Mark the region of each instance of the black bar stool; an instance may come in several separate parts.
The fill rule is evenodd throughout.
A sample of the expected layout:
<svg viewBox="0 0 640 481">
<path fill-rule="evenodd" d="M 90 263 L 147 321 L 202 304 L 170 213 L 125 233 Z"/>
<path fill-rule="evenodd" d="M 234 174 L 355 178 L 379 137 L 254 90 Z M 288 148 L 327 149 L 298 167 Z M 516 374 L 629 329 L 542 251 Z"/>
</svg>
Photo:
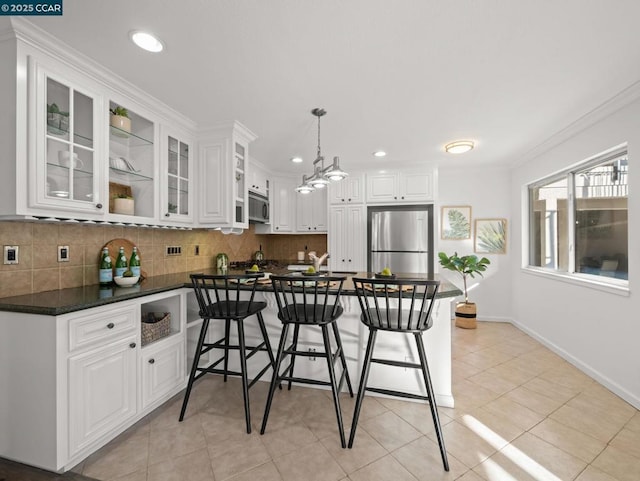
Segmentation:
<svg viewBox="0 0 640 481">
<path fill-rule="evenodd" d="M 346 379 L 349 394 L 353 397 L 353 391 L 340 336 L 336 321 L 344 313 L 339 301 L 345 277 L 331 276 L 272 276 L 271 280 L 279 311 L 278 316 L 283 325 L 276 358 L 276 365 L 273 374 L 260 433 L 264 435 L 276 386 L 280 386 L 286 380 L 290 391 L 292 382 L 298 383 L 331 386 L 342 447 L 346 447 L 344 429 L 339 399 L 339 394 Z M 330 382 L 294 376 L 294 371 L 296 356 L 308 357 L 310 352 L 298 350 L 298 339 L 301 326 L 312 326 L 319 327 L 322 333 L 324 352 L 315 352 L 313 356 L 326 358 Z M 343 371 L 338 380 L 334 366 L 339 359 Z M 294 325 L 292 341 L 287 345 L 290 325 Z M 287 367 L 281 370 L 282 362 L 289 355 L 290 361 Z M 335 349 L 331 344 L 329 325 L 331 327 L 335 344 Z"/>
<path fill-rule="evenodd" d="M 257 280 L 262 274 L 232 275 L 211 275 L 195 274 L 190 276 L 199 306 L 199 314 L 203 320 L 179 420 L 183 420 L 194 381 L 208 373 L 223 374 L 225 383 L 228 375 L 241 376 L 242 382 L 247 434 L 251 432 L 249 390 L 265 373 L 269 369 L 276 365 L 261 311 L 267 306 L 266 302 L 254 302 L 256 282 L 246 282 Z M 256 346 L 245 345 L 244 319 L 256 314 L 263 340 Z M 247 360 L 260 351 L 266 351 L 269 357 L 269 362 L 250 383 L 247 376 Z M 225 320 L 224 337 L 214 342 L 205 342 L 210 319 Z M 198 367 L 200 357 L 213 349 L 220 349 L 225 352 L 220 358 L 205 367 Z M 238 350 L 240 355 L 240 372 L 228 370 L 229 350 Z M 231 320 L 236 322 L 238 337 L 238 345 L 229 344 Z M 249 300 L 240 300 L 241 292 L 250 292 Z M 223 362 L 223 369 L 216 367 Z"/>
<path fill-rule="evenodd" d="M 378 278 L 352 278 L 362 312 L 361 321 L 369 330 L 367 346 L 356 403 L 348 447 L 352 448 L 356 432 L 362 402 L 366 390 L 387 395 L 428 401 L 438 440 L 445 471 L 449 471 L 449 466 L 437 408 L 422 338 L 422 333 L 433 325 L 431 315 L 440 281 L 422 280 Z M 421 369 L 426 389 L 426 396 L 386 389 L 368 387 L 367 384 L 371 363 L 376 363 L 405 368 Z M 389 359 L 374 358 L 373 353 L 378 330 L 408 334 L 413 334 L 420 360 L 419 364 Z"/>
</svg>

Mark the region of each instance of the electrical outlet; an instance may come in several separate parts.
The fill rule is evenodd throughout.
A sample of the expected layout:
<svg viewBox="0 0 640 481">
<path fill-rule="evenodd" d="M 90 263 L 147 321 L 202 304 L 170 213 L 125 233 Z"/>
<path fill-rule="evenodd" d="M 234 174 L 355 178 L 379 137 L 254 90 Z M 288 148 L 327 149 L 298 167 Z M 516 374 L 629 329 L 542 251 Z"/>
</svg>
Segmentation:
<svg viewBox="0 0 640 481">
<path fill-rule="evenodd" d="M 4 245 L 4 264 L 19 264 L 19 246 L 10 246 Z"/>
<path fill-rule="evenodd" d="M 68 262 L 70 259 L 70 255 L 69 246 L 58 246 L 58 262 Z"/>
<path fill-rule="evenodd" d="M 174 256 L 181 255 L 181 246 L 166 246 L 166 255 L 169 256 Z"/>
<path fill-rule="evenodd" d="M 316 349 L 314 348 L 309 348 L 308 351 L 310 355 L 309 355 L 308 359 L 312 361 L 316 361 L 316 356 L 311 355 L 316 352 Z"/>
</svg>

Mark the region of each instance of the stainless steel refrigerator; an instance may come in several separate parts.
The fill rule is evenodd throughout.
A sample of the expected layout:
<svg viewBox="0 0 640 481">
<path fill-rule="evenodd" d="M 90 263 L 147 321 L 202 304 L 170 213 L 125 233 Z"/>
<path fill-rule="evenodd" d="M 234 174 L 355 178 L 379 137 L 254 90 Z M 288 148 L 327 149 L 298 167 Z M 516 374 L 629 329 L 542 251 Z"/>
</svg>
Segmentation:
<svg viewBox="0 0 640 481">
<path fill-rule="evenodd" d="M 396 206 L 368 207 L 368 271 L 373 272 L 379 272 L 386 267 L 390 268 L 393 273 L 406 273 L 433 274 L 433 205 L 421 205 L 417 206 Z"/>
</svg>

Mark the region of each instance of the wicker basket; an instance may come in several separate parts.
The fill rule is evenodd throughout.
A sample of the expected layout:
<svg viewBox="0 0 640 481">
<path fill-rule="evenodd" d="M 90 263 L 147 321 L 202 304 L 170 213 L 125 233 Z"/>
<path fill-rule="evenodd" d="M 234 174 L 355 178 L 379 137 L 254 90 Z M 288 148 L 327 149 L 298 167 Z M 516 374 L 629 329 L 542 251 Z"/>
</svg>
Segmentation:
<svg viewBox="0 0 640 481">
<path fill-rule="evenodd" d="M 170 312 L 150 312 L 148 313 L 143 313 L 141 326 L 141 342 L 142 346 L 167 336 L 170 334 Z"/>
</svg>

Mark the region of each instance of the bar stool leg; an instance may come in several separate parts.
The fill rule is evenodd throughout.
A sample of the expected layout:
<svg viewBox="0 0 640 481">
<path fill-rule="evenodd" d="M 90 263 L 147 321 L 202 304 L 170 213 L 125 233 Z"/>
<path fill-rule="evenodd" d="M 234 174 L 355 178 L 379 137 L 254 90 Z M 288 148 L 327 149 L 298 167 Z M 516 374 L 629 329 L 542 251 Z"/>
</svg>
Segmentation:
<svg viewBox="0 0 640 481">
<path fill-rule="evenodd" d="M 185 393 L 180 415 L 179 420 L 181 422 L 183 421 L 187 406 L 190 396 L 199 361 L 201 355 L 202 349 L 207 332 L 210 319 L 206 318 L 203 321 L 196 349 L 194 355 L 193 363 L 191 369 L 187 387 Z"/>
<path fill-rule="evenodd" d="M 342 448 L 346 448 L 346 444 L 341 410 L 340 406 L 339 395 L 335 371 L 335 360 L 332 351 L 330 339 L 327 325 L 325 324 L 321 326 L 327 362 L 329 374 L 333 396 L 334 404 L 341 442 Z"/>
<path fill-rule="evenodd" d="M 438 441 L 445 471 L 449 471 L 449 465 L 440 422 L 434 393 L 428 367 L 427 360 L 422 341 L 422 332 L 414 333 L 421 365 L 424 380 L 429 400 L 429 404 Z"/>
<path fill-rule="evenodd" d="M 374 346 L 377 335 L 377 330 L 369 328 L 369 334 L 363 367 L 354 412 L 348 446 L 351 449 L 353 445 L 362 403 L 366 389 Z"/>
<path fill-rule="evenodd" d="M 298 338 L 300 326 L 299 324 L 294 324 L 294 330 L 292 344 L 292 350 L 297 351 Z M 291 362 L 289 374 L 290 377 L 293 377 L 294 371 L 295 361 L 297 357 L 296 354 L 291 354 Z M 292 385 L 292 381 L 288 381 L 288 390 L 291 390 Z"/>
<path fill-rule="evenodd" d="M 354 395 L 347 366 L 343 348 L 342 349 L 342 344 L 340 336 L 339 331 L 335 322 L 332 324 L 332 328 L 337 345 L 340 351 L 340 358 L 343 370 L 344 370 L 349 393 L 352 398 Z"/>
<path fill-rule="evenodd" d="M 289 324 L 283 324 L 282 331 L 275 360 L 275 365 L 270 386 L 262 422 L 260 433 L 262 435 L 265 431 L 272 402 L 276 386 L 280 384 L 279 380 L 280 376 L 279 374 L 283 358 L 286 342 L 288 336 Z"/>
<path fill-rule="evenodd" d="M 263 317 L 261 312 L 258 312 L 257 315 L 258 320 L 260 329 L 264 340 L 266 349 L 270 360 L 272 368 L 275 369 L 275 359 L 272 350 L 267 331 L 265 326 Z"/>
<path fill-rule="evenodd" d="M 244 331 L 244 319 L 240 319 L 236 321 L 237 326 L 239 345 L 240 365 L 242 384 L 244 404 L 247 434 L 251 433 L 250 409 L 249 398 L 249 392 L 247 374 L 246 349 Z"/>
<path fill-rule="evenodd" d="M 230 320 L 226 318 L 225 323 L 225 332 L 224 355 L 224 382 L 227 382 L 228 362 L 228 356 L 229 352 L 228 345 L 229 347 L 230 327 Z"/>
</svg>

